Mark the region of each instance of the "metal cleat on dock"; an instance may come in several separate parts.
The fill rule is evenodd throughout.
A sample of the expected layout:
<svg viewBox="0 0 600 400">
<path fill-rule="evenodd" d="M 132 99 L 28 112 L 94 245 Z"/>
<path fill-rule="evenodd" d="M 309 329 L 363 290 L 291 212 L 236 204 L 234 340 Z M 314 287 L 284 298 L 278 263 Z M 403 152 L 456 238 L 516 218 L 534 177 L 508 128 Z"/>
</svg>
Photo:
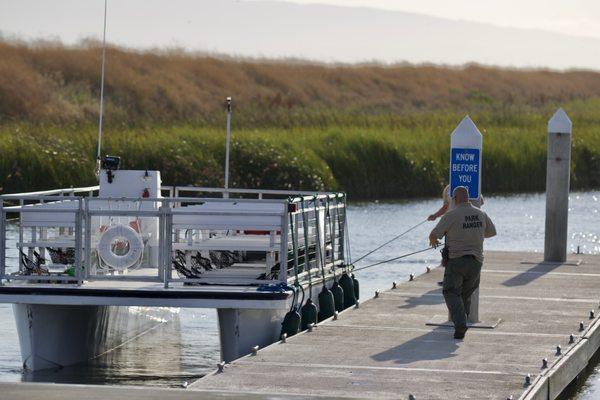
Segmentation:
<svg viewBox="0 0 600 400">
<path fill-rule="evenodd" d="M 255 356 L 256 356 L 259 349 L 259 347 L 260 346 L 256 345 L 252 348 L 252 355 Z"/>
<path fill-rule="evenodd" d="M 217 372 L 219 373 L 223 373 L 224 371 L 225 362 L 220 362 L 218 363 L 217 364 Z"/>
</svg>

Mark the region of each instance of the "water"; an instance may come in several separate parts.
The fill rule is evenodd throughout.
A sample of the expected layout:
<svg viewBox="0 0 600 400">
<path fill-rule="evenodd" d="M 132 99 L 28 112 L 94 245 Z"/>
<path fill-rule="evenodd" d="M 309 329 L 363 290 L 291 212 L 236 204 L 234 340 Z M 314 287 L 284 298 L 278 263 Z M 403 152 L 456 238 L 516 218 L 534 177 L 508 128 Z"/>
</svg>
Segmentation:
<svg viewBox="0 0 600 400">
<path fill-rule="evenodd" d="M 0 381 L 24 380 L 81 383 L 147 385 L 176 387 L 212 371 L 219 360 L 219 342 L 215 310 L 205 309 L 182 309 L 171 320 L 143 336 L 96 360 L 90 365 L 32 375 L 22 373 L 18 341 L 11 306 L 0 304 Z M 440 207 L 441 200 L 426 200 L 404 203 L 382 203 L 374 202 L 350 205 L 349 220 L 352 255 L 356 258 L 401 232 L 417 224 Z M 492 250 L 516 250 L 543 252 L 545 199 L 543 195 L 493 196 L 486 199 L 485 209 L 494 220 L 498 231 L 498 236 L 486 242 L 486 248 Z M 579 248 L 583 253 L 600 254 L 600 230 L 599 226 L 600 192 L 572 193 L 570 200 L 569 231 L 569 250 L 574 253 Z M 357 275 L 361 282 L 361 291 L 365 296 L 378 288 L 385 289 L 390 287 L 393 280 L 406 280 L 410 273 L 421 274 L 428 265 L 437 265 L 440 257 L 438 251 L 429 251 L 392 263 L 361 271 Z M 368 257 L 356 266 L 387 259 L 428 246 L 428 234 L 434 223 L 426 223 L 391 245 Z M 600 397 L 600 369 L 592 366 L 591 374 L 572 399 L 588 400 Z"/>
</svg>

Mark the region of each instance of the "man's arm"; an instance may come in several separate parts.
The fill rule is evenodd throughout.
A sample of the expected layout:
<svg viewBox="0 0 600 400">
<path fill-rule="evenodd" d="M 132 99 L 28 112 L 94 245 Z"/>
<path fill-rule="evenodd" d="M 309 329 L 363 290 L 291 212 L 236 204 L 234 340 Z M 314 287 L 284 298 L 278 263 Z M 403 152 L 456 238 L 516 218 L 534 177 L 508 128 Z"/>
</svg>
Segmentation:
<svg viewBox="0 0 600 400">
<path fill-rule="evenodd" d="M 437 211 L 433 214 L 431 214 L 428 218 L 429 221 L 433 221 L 439 217 L 443 215 L 447 212 L 449 205 L 448 203 L 444 202 L 443 206 Z"/>
<path fill-rule="evenodd" d="M 495 226 L 492 221 L 486 213 L 485 216 L 485 221 L 486 225 L 484 235 L 485 238 L 489 238 L 494 236 L 497 234 Z"/>
<path fill-rule="evenodd" d="M 444 214 L 441 219 L 436 226 L 431 232 L 429 236 L 429 242 L 432 247 L 436 247 L 440 244 L 439 239 L 444 237 L 449 227 L 449 220 L 447 214 Z"/>
</svg>

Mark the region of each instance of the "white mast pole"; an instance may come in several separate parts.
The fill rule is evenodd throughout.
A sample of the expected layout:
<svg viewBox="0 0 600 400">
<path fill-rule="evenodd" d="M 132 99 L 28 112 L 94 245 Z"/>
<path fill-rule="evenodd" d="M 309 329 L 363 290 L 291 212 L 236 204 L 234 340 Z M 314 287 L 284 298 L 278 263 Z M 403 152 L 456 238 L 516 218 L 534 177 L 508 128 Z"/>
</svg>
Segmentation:
<svg viewBox="0 0 600 400">
<path fill-rule="evenodd" d="M 227 111 L 226 134 L 226 148 L 225 171 L 225 179 L 224 188 L 227 189 L 229 188 L 229 168 L 230 150 L 231 128 L 231 121 L 232 101 L 232 97 L 227 97 L 226 102 Z M 224 197 L 229 197 L 227 191 Z"/>
<path fill-rule="evenodd" d="M 101 74 L 100 94 L 99 117 L 98 137 L 97 158 L 97 170 L 99 171 L 100 166 L 101 154 L 102 134 L 103 120 L 104 84 L 105 71 L 106 39 L 107 12 L 107 0 L 104 0 L 104 13 L 103 36 L 102 51 Z"/>
</svg>

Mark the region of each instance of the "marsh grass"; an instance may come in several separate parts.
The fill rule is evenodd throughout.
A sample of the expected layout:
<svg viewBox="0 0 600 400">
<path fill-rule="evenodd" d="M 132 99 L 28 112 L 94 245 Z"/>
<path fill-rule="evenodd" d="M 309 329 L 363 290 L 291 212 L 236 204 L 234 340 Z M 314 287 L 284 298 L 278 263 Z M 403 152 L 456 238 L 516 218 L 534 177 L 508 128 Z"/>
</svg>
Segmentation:
<svg viewBox="0 0 600 400">
<path fill-rule="evenodd" d="M 472 65 L 456 68 L 435 66 L 319 65 L 297 62 L 246 60 L 171 52 L 157 54 L 112 48 L 108 50 L 104 152 L 123 156 L 123 168 L 160 169 L 166 184 L 222 186 L 225 141 L 223 98 L 234 95 L 234 108 L 231 177 L 231 187 L 318 189 L 342 189 L 354 199 L 390 199 L 438 195 L 448 175 L 449 135 L 465 114 L 470 115 L 484 135 L 483 193 L 541 191 L 545 188 L 546 122 L 558 105 L 564 107 L 574 122 L 572 178 L 572 189 L 587 189 L 600 187 L 600 73 L 585 71 L 508 70 Z M 93 42 L 72 48 L 53 43 L 31 44 L 0 42 L 0 193 L 94 184 L 94 168 L 100 50 Z"/>
<path fill-rule="evenodd" d="M 438 126 L 381 122 L 380 126 L 337 126 L 247 129 L 234 127 L 232 139 L 231 168 L 231 186 L 236 187 L 318 189 L 345 189 L 353 199 L 397 199 L 437 195 L 447 178 L 449 155 L 449 135 L 462 116 L 455 115 L 440 119 Z M 37 126 L 14 124 L 0 127 L 0 185 L 5 193 L 62 186 L 94 184 L 95 180 L 93 173 L 96 129 L 93 125 L 66 129 L 62 126 Z M 105 152 L 122 155 L 124 168 L 161 170 L 164 182 L 176 185 L 222 186 L 225 134 L 223 129 L 200 127 L 188 125 L 176 125 L 147 128 L 126 128 L 106 133 Z M 543 191 L 545 186 L 546 142 L 546 119 L 535 115 L 498 124 L 492 119 L 472 116 L 484 136 L 483 192 L 500 193 Z M 600 131 L 597 118 L 574 118 L 572 181 L 572 189 L 590 189 L 600 187 Z"/>
</svg>

